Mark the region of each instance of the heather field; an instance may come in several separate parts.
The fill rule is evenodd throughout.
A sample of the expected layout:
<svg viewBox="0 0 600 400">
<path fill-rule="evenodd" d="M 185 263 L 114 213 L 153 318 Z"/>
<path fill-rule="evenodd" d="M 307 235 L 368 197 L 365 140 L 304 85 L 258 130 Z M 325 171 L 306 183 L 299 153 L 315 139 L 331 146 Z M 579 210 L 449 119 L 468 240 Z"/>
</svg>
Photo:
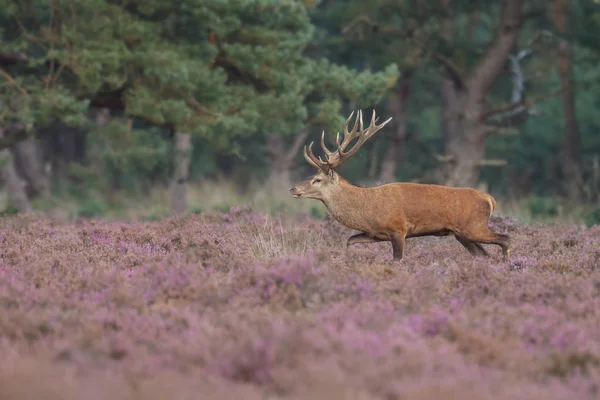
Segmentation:
<svg viewBox="0 0 600 400">
<path fill-rule="evenodd" d="M 513 235 L 513 260 L 504 263 L 496 246 L 486 246 L 492 258 L 474 259 L 453 237 L 408 239 L 403 262 L 392 264 L 390 243 L 358 245 L 345 252 L 345 240 L 352 232 L 331 221 L 289 216 L 269 217 L 250 210 L 235 208 L 226 213 L 208 213 L 145 223 L 89 221 L 65 222 L 37 216 L 4 217 L 0 234 L 0 399 L 276 399 L 597 399 L 600 382 L 600 225 L 589 229 L 563 225 L 521 225 L 506 217 L 492 218 L 492 229 Z"/>
</svg>

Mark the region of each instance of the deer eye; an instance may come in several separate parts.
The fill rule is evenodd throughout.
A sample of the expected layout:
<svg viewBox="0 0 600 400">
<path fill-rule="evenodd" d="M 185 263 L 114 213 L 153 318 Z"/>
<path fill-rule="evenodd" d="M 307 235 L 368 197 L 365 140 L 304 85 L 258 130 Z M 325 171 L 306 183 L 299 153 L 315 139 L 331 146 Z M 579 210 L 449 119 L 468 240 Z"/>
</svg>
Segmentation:
<svg viewBox="0 0 600 400">
<path fill-rule="evenodd" d="M 320 178 L 316 178 L 314 181 L 315 183 L 320 182 L 323 180 Z"/>
</svg>

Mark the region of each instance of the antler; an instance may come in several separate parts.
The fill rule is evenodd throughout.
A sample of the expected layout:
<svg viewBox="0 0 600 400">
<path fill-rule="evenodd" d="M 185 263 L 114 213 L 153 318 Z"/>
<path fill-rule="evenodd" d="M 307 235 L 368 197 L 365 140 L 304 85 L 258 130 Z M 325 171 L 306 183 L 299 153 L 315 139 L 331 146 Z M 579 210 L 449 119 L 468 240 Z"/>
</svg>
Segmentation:
<svg viewBox="0 0 600 400">
<path fill-rule="evenodd" d="M 369 127 L 363 130 L 362 110 L 359 110 L 355 123 L 351 132 L 348 131 L 349 123 L 354 114 L 354 110 L 349 116 L 344 125 L 344 138 L 342 143 L 340 143 L 340 135 L 338 131 L 336 138 L 337 150 L 332 152 L 326 147 L 324 138 L 325 132 L 323 131 L 321 138 L 321 146 L 328 161 L 323 162 L 320 157 L 316 157 L 312 151 L 313 141 L 308 147 L 308 152 L 306 146 L 304 149 L 304 157 L 310 164 L 326 172 L 330 169 L 338 168 L 346 160 L 356 153 L 365 142 L 388 123 L 392 119 L 391 117 L 379 125 L 376 125 L 377 120 L 375 110 L 373 110 L 372 119 Z M 344 151 L 351 141 L 358 137 L 358 141 L 355 144 L 349 151 L 345 152 Z M 360 122 L 360 131 L 357 131 L 359 120 Z"/>
<path fill-rule="evenodd" d="M 305 144 L 304 149 L 304 156 L 307 161 L 312 165 L 318 169 L 319 169 L 325 172 L 328 172 L 329 167 L 327 163 L 328 162 L 323 162 L 320 157 L 317 158 L 312 151 L 312 147 L 314 143 L 312 141 L 308 147 L 308 151 L 307 152 L 307 147 Z"/>
</svg>

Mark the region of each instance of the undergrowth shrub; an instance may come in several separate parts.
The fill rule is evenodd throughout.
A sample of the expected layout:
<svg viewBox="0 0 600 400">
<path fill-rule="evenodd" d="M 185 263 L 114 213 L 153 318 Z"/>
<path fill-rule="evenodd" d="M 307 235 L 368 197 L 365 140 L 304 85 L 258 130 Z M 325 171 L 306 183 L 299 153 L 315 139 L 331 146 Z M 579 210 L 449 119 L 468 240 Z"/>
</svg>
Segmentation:
<svg viewBox="0 0 600 400">
<path fill-rule="evenodd" d="M 537 196 L 534 195 L 529 197 L 524 201 L 532 217 L 535 218 L 553 217 L 558 215 L 558 205 L 555 199 L 549 197 Z"/>
<path fill-rule="evenodd" d="M 600 206 L 596 206 L 596 207 L 586 214 L 584 218 L 585 225 L 588 227 L 591 227 L 595 225 L 600 225 Z"/>
<path fill-rule="evenodd" d="M 77 216 L 87 218 L 99 217 L 103 216 L 110 210 L 110 206 L 102 199 L 98 197 L 94 197 L 83 200 L 80 204 L 77 211 Z"/>
</svg>

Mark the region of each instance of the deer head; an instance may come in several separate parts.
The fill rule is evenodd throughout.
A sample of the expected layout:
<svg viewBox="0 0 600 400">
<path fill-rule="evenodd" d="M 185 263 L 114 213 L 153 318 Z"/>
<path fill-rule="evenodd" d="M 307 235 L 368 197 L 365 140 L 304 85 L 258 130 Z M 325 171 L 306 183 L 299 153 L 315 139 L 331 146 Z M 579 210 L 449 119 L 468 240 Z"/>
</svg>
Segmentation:
<svg viewBox="0 0 600 400">
<path fill-rule="evenodd" d="M 313 142 L 308 147 L 304 146 L 304 156 L 308 163 L 317 168 L 318 172 L 313 176 L 290 189 L 290 193 L 296 198 L 307 198 L 321 200 L 326 200 L 334 193 L 339 185 L 340 177 L 334 170 L 340 166 L 349 158 L 355 154 L 365 142 L 390 121 L 393 118 L 390 118 L 379 125 L 376 124 L 377 120 L 374 109 L 370 125 L 365 130 L 363 127 L 362 110 L 359 110 L 353 127 L 351 131 L 348 130 L 350 121 L 355 112 L 352 112 L 344 124 L 344 135 L 343 140 L 340 144 L 340 133 L 338 132 L 336 138 L 337 150 L 331 151 L 325 146 L 325 131 L 321 136 L 321 146 L 325 154 L 326 162 L 319 157 L 315 156 L 312 150 Z M 349 151 L 345 151 L 349 144 L 356 138 L 359 138 Z"/>
</svg>

